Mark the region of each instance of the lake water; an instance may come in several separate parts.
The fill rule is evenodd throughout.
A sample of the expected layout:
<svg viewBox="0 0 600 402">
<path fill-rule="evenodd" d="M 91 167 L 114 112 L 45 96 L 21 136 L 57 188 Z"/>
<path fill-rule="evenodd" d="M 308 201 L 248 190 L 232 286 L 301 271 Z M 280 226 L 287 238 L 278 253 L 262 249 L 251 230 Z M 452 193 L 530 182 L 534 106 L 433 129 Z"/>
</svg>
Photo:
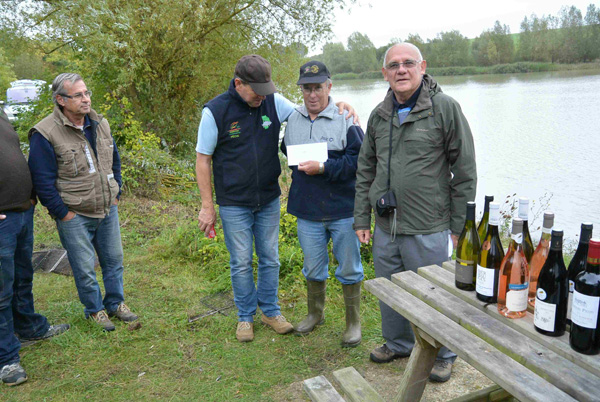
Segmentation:
<svg viewBox="0 0 600 402">
<path fill-rule="evenodd" d="M 581 222 L 590 221 L 594 223 L 594 237 L 600 237 L 600 70 L 580 72 L 554 72 L 508 75 L 459 76 L 436 78 L 445 93 L 456 99 L 460 104 L 473 132 L 477 159 L 478 179 L 476 202 L 480 216 L 485 195 L 493 195 L 503 206 L 508 197 L 528 197 L 530 201 L 530 227 L 533 231 L 541 226 L 543 211 L 547 207 L 555 213 L 555 227 L 565 230 L 565 237 L 572 242 L 578 241 Z M 388 87 L 386 81 L 370 80 L 366 81 L 334 81 L 332 92 L 333 99 L 347 101 L 357 109 L 364 131 L 371 111 L 384 97 Z M 531 235 L 536 246 L 539 239 L 539 230 Z"/>
</svg>

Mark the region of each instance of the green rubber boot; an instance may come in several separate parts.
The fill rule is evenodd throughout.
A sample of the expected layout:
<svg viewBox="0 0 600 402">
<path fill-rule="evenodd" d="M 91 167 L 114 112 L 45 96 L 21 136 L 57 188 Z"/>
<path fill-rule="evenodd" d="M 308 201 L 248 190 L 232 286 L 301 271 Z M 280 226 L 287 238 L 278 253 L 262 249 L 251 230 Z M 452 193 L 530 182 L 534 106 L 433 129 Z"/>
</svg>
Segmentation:
<svg viewBox="0 0 600 402">
<path fill-rule="evenodd" d="M 362 335 L 361 334 L 360 311 L 360 304 L 361 282 L 350 285 L 342 285 L 346 310 L 346 328 L 342 338 L 342 347 L 357 347 L 361 342 Z"/>
<path fill-rule="evenodd" d="M 326 291 L 326 281 L 319 282 L 307 280 L 307 298 L 308 314 L 306 318 L 294 327 L 297 335 L 301 335 L 309 333 L 318 325 L 322 324 L 324 321 L 324 310 Z"/>
</svg>

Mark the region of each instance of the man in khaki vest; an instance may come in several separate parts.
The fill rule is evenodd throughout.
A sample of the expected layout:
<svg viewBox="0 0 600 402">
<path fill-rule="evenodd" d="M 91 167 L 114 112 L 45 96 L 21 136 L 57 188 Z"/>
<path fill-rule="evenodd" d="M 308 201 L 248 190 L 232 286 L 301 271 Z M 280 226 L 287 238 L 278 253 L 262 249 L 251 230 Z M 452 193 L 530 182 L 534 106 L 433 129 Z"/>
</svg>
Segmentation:
<svg viewBox="0 0 600 402">
<path fill-rule="evenodd" d="M 41 202 L 55 219 L 62 244 L 68 254 L 80 300 L 84 306 L 85 315 L 107 331 L 113 331 L 115 327 L 108 316 L 115 317 L 123 321 L 133 321 L 138 318 L 124 303 L 123 280 L 123 254 L 118 215 L 118 200 L 121 184 L 121 169 L 120 158 L 108 122 L 91 108 L 91 92 L 78 74 L 62 73 L 55 78 L 52 85 L 52 95 L 55 107 L 53 112 L 29 131 L 30 153 L 29 162 L 34 188 Z M 95 273 L 95 252 L 99 258 L 105 290 L 104 300 Z"/>
</svg>

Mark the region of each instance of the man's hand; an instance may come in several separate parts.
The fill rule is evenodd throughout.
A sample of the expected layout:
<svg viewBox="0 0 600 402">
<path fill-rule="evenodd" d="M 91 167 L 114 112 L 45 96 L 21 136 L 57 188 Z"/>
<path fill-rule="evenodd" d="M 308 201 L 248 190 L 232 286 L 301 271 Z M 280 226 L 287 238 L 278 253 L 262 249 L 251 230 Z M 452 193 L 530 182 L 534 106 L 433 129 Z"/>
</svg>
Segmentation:
<svg viewBox="0 0 600 402">
<path fill-rule="evenodd" d="M 360 242 L 360 243 L 367 244 L 369 243 L 371 238 L 371 234 L 370 230 L 356 230 L 356 234 Z"/>
<path fill-rule="evenodd" d="M 2 214 L 0 214 L 0 220 L 2 220 L 6 219 L 6 216 Z"/>
<path fill-rule="evenodd" d="M 119 204 L 119 200 L 120 199 L 116 198 L 113 203 L 112 205 L 118 205 Z"/>
<path fill-rule="evenodd" d="M 298 166 L 298 170 L 304 172 L 308 175 L 314 175 L 319 174 L 319 162 L 315 161 L 309 161 L 305 162 L 300 162 Z"/>
<path fill-rule="evenodd" d="M 458 243 L 459 236 L 452 234 L 451 233 L 451 238 L 453 245 L 454 250 L 456 250 Z"/>
<path fill-rule="evenodd" d="M 210 231 L 213 227 L 216 221 L 216 213 L 213 205 L 209 207 L 202 207 L 199 213 L 198 218 L 198 225 L 201 231 L 204 231 L 206 237 L 208 237 Z"/>
<path fill-rule="evenodd" d="M 77 215 L 74 212 L 70 211 L 69 210 L 67 214 L 63 219 L 62 217 L 61 221 L 66 222 L 71 220 Z"/>
<path fill-rule="evenodd" d="M 346 110 L 348 111 L 347 119 L 348 119 L 353 116 L 353 123 L 358 125 L 360 126 L 359 116 L 358 115 L 353 107 L 348 104 L 344 102 L 337 102 L 336 105 L 339 109 L 339 114 L 343 114 L 343 111 Z"/>
</svg>

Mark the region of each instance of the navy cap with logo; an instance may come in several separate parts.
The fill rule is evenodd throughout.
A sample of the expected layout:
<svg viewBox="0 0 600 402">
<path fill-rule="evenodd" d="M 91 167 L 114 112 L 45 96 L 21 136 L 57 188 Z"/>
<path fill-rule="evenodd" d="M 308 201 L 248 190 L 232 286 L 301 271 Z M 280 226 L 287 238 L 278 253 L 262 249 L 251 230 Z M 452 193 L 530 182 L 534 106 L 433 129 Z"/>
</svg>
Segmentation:
<svg viewBox="0 0 600 402">
<path fill-rule="evenodd" d="M 322 62 L 311 60 L 300 67 L 300 72 L 299 79 L 297 85 L 316 83 L 321 83 L 325 82 L 329 78 L 331 78 L 331 74 L 327 68 Z"/>
<path fill-rule="evenodd" d="M 263 96 L 270 95 L 277 91 L 277 90 L 271 79 L 271 66 L 269 62 L 259 55 L 254 54 L 244 56 L 237 62 L 235 69 L 235 76 L 249 84 L 256 94 Z"/>
</svg>

